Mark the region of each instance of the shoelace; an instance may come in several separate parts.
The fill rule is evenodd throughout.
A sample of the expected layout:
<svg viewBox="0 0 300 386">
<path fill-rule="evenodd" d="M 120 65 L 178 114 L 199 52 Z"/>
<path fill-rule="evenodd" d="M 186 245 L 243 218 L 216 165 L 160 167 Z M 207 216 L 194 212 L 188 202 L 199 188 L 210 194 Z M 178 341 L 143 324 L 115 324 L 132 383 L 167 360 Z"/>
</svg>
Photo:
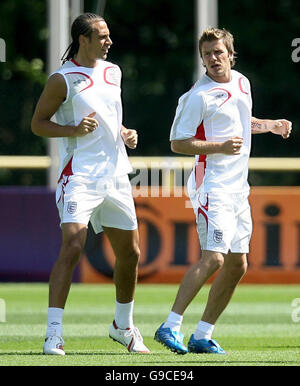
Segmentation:
<svg viewBox="0 0 300 386">
<path fill-rule="evenodd" d="M 175 331 L 174 330 L 173 334 L 179 343 L 183 344 L 184 336 L 182 333 Z"/>
<path fill-rule="evenodd" d="M 137 327 L 136 327 L 129 329 L 125 334 L 125 336 L 132 336 L 136 338 L 138 340 L 142 342 L 143 342 L 143 339 Z"/>
<path fill-rule="evenodd" d="M 143 339 L 140 333 L 140 332 L 137 327 L 134 327 L 134 334 L 138 340 L 141 340 L 139 341 L 143 342 Z"/>
</svg>

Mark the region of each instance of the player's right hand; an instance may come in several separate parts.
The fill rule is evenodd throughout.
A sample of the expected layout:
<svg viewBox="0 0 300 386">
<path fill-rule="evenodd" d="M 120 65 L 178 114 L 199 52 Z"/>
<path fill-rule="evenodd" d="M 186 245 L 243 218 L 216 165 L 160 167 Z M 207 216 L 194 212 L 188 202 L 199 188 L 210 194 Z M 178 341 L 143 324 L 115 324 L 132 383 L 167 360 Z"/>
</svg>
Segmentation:
<svg viewBox="0 0 300 386">
<path fill-rule="evenodd" d="M 233 137 L 226 141 L 222 143 L 222 153 L 229 155 L 236 155 L 240 154 L 240 151 L 243 144 L 243 138 L 239 137 L 235 136 L 237 137 Z"/>
<path fill-rule="evenodd" d="M 88 116 L 83 118 L 79 124 L 75 128 L 75 136 L 83 136 L 88 134 L 92 132 L 97 128 L 99 124 L 98 122 L 94 117 L 96 114 L 96 112 L 93 112 L 88 115 Z"/>
</svg>

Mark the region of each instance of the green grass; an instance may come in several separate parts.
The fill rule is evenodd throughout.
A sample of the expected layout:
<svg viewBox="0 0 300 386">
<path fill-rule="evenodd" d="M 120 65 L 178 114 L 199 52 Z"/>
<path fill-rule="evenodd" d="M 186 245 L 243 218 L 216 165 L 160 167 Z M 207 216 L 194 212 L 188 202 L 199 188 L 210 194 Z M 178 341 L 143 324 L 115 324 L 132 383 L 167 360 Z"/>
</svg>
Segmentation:
<svg viewBox="0 0 300 386">
<path fill-rule="evenodd" d="M 64 314 L 64 333 L 66 357 L 41 355 L 41 351 L 46 328 L 48 288 L 47 284 L 24 284 L 6 283 L 0 285 L 0 298 L 4 299 L 6 304 L 6 323 L 0 323 L 0 365 L 13 366 L 172 366 L 300 366 L 300 323 L 292 322 L 292 300 L 300 297 L 300 286 L 285 286 L 239 285 L 231 302 L 219 320 L 215 328 L 214 337 L 229 354 L 225 356 L 221 355 L 205 355 L 189 354 L 182 356 L 174 354 L 153 340 L 154 331 L 167 317 L 177 291 L 178 285 L 138 285 L 136 292 L 134 319 L 144 338 L 145 344 L 152 350 L 150 355 L 131 354 L 122 346 L 108 338 L 108 328 L 114 316 L 115 293 L 113 285 L 95 285 L 73 284 Z M 208 294 L 209 286 L 205 286 L 187 310 L 184 319 L 182 331 L 186 337 L 186 342 L 201 317 Z"/>
</svg>

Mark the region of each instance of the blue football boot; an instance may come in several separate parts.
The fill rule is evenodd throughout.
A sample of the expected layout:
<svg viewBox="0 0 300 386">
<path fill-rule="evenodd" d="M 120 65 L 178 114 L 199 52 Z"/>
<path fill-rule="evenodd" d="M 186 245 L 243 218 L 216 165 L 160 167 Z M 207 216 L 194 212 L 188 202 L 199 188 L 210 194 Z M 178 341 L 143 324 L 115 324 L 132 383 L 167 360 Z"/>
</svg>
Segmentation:
<svg viewBox="0 0 300 386">
<path fill-rule="evenodd" d="M 194 338 L 194 334 L 192 334 L 188 343 L 188 349 L 190 353 L 199 353 L 220 354 L 226 354 L 226 353 L 215 340 L 211 339 L 201 339 L 197 340 Z"/>
<path fill-rule="evenodd" d="M 170 350 L 179 354 L 184 354 L 188 353 L 188 349 L 185 347 L 183 342 L 184 336 L 182 333 L 173 330 L 169 328 L 163 328 L 164 322 L 157 330 L 155 333 L 154 339 L 158 342 L 162 343 L 165 346 L 170 349 Z"/>
</svg>

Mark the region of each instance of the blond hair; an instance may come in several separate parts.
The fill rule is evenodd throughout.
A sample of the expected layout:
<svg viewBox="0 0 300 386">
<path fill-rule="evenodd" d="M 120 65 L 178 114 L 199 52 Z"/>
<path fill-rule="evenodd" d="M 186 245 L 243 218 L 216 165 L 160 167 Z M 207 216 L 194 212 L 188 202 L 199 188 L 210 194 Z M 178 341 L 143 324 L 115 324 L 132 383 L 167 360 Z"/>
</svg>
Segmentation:
<svg viewBox="0 0 300 386">
<path fill-rule="evenodd" d="M 223 43 L 225 46 L 229 54 L 232 55 L 232 59 L 230 59 L 231 66 L 232 68 L 235 64 L 236 53 L 234 50 L 234 40 L 233 36 L 230 32 L 223 28 L 224 29 L 213 28 L 215 27 L 211 27 L 205 30 L 204 30 L 199 40 L 199 49 L 201 57 L 202 57 L 202 53 L 201 51 L 203 43 L 207 41 L 212 42 L 210 41 L 218 40 L 222 39 Z"/>
</svg>

